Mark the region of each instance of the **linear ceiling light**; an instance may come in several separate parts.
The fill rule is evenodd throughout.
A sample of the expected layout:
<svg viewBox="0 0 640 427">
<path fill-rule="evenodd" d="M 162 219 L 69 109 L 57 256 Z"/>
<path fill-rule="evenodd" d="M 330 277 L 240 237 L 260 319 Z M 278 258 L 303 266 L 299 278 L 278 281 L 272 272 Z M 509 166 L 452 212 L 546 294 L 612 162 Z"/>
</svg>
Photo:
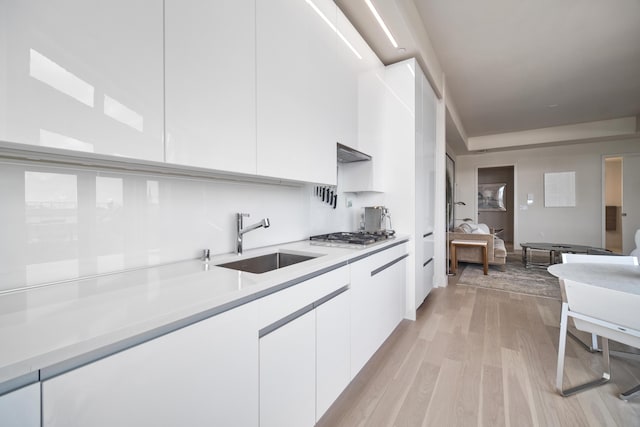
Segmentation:
<svg viewBox="0 0 640 427">
<path fill-rule="evenodd" d="M 387 36 L 394 48 L 398 48 L 398 44 L 391 33 L 389 29 L 370 0 L 364 0 L 367 5 L 371 11 L 377 21 Z"/>
<path fill-rule="evenodd" d="M 310 6 L 323 20 L 340 38 L 349 48 L 356 56 L 358 59 L 362 59 L 362 57 L 356 49 L 324 14 L 311 0 L 306 0 L 306 3 L 310 5 Z"/>
</svg>

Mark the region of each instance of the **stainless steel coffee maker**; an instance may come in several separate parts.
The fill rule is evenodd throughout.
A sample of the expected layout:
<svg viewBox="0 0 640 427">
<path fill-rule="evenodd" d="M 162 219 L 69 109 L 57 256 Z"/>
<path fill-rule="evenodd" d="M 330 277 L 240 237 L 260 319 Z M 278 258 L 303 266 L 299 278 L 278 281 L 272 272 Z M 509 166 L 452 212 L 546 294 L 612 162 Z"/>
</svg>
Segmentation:
<svg viewBox="0 0 640 427">
<path fill-rule="evenodd" d="M 389 231 L 391 230 L 391 220 L 388 208 L 381 206 L 364 207 L 364 231 L 373 233 Z"/>
</svg>

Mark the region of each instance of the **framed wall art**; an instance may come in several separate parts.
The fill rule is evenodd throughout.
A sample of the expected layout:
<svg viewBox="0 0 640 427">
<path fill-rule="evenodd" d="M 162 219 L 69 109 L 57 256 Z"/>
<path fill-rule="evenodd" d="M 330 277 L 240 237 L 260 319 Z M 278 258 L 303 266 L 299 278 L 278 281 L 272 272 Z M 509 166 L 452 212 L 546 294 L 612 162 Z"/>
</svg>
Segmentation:
<svg viewBox="0 0 640 427">
<path fill-rule="evenodd" d="M 492 183 L 490 184 L 478 184 L 478 211 L 506 211 L 505 197 L 506 191 L 506 183 Z"/>
<path fill-rule="evenodd" d="M 570 171 L 568 172 L 564 172 L 544 173 L 544 193 L 545 207 L 576 207 L 575 171 Z"/>
</svg>

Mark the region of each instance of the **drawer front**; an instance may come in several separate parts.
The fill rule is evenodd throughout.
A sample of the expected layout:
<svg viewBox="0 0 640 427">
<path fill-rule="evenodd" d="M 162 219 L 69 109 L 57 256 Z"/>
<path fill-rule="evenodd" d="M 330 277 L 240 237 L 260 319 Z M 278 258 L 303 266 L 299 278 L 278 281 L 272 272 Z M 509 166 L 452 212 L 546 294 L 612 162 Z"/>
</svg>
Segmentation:
<svg viewBox="0 0 640 427">
<path fill-rule="evenodd" d="M 258 309 L 259 323 L 261 328 L 271 324 L 315 302 L 349 284 L 349 266 L 344 266 L 277 292 L 258 300 Z"/>
</svg>

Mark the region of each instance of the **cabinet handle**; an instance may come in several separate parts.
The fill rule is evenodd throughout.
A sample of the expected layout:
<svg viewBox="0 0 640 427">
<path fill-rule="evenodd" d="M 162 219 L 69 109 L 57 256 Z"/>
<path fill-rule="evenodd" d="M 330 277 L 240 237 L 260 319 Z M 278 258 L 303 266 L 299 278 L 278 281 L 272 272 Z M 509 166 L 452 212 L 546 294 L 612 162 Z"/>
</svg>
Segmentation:
<svg viewBox="0 0 640 427">
<path fill-rule="evenodd" d="M 321 298 L 286 316 L 259 330 L 259 338 L 262 338 L 289 323 L 313 310 L 319 306 L 331 300 L 349 289 L 349 285 L 347 285 Z"/>
<path fill-rule="evenodd" d="M 423 234 L 423 238 L 429 237 L 429 236 L 433 235 L 433 232 L 428 232 L 430 233 Z"/>
<path fill-rule="evenodd" d="M 405 254 L 400 257 L 376 269 L 372 271 L 371 272 L 371 276 L 373 276 L 379 273 L 392 266 L 403 259 L 409 256 L 407 255 L 409 254 Z"/>
<path fill-rule="evenodd" d="M 425 262 L 423 263 L 423 267 L 424 267 L 429 264 L 429 263 L 433 261 L 433 257 L 431 258 Z"/>
</svg>

